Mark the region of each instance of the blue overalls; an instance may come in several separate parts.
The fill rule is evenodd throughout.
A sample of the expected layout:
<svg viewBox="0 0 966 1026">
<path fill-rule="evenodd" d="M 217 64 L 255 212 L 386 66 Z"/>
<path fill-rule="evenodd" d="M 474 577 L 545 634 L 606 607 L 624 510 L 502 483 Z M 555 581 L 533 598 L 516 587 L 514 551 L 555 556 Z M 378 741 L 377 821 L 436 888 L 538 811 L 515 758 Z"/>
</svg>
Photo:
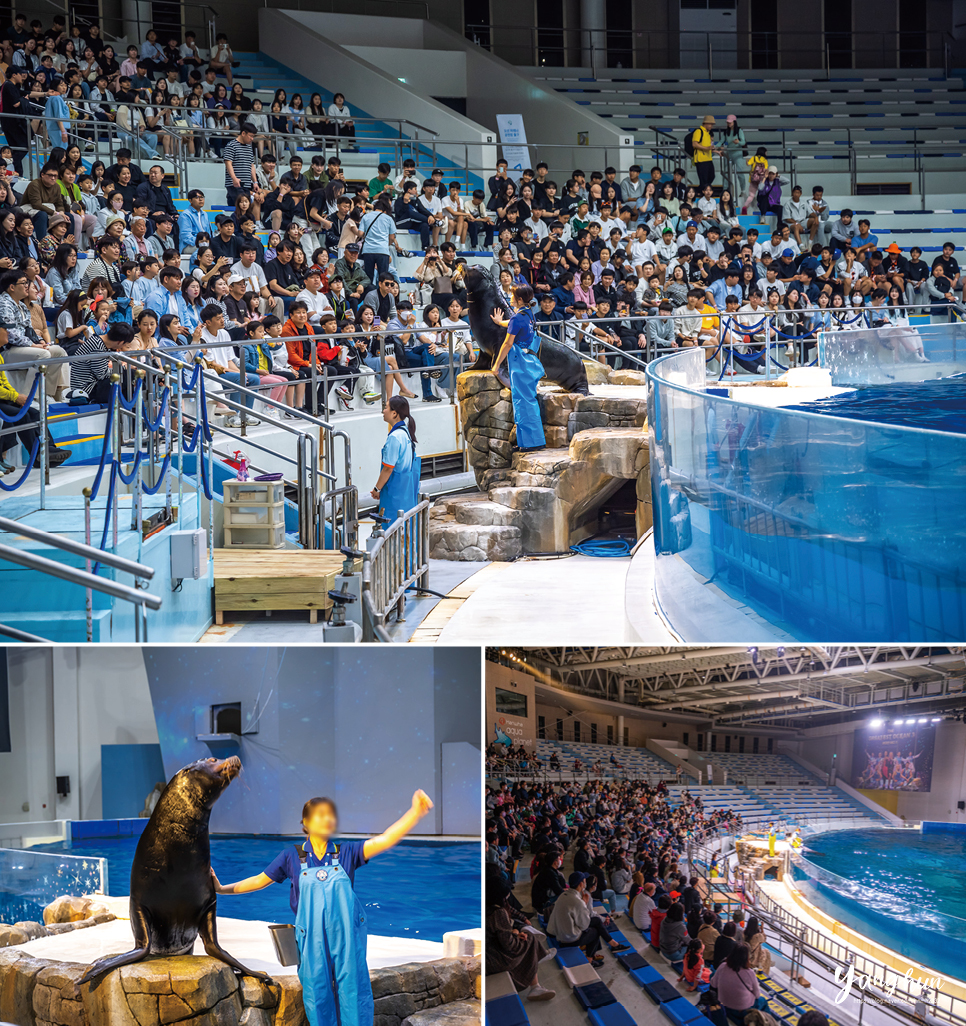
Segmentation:
<svg viewBox="0 0 966 1026">
<path fill-rule="evenodd" d="M 374 1019 L 374 1005 L 366 956 L 367 943 L 366 914 L 355 893 L 349 875 L 339 866 L 338 845 L 333 852 L 323 854 L 321 866 L 306 866 L 303 857 L 299 886 L 299 902 L 296 920 L 296 937 L 300 953 L 299 978 L 302 985 L 304 1007 L 310 1026 L 372 1026 Z"/>
<path fill-rule="evenodd" d="M 530 310 L 522 310 L 512 316 L 507 331 L 514 336 L 514 343 L 508 352 L 506 360 L 510 380 L 512 401 L 517 433 L 517 445 L 521 448 L 544 447 L 546 443 L 536 394 L 538 381 L 546 374 L 537 353 L 539 346 L 534 344 L 534 321 Z"/>
<path fill-rule="evenodd" d="M 393 466 L 392 473 L 380 492 L 379 501 L 379 514 L 388 518 L 390 522 L 386 527 L 397 520 L 399 510 L 408 511 L 417 505 L 422 461 L 415 454 L 415 446 L 412 442 L 405 421 L 399 421 L 390 431 L 382 450 L 382 462 L 384 466 Z"/>
</svg>

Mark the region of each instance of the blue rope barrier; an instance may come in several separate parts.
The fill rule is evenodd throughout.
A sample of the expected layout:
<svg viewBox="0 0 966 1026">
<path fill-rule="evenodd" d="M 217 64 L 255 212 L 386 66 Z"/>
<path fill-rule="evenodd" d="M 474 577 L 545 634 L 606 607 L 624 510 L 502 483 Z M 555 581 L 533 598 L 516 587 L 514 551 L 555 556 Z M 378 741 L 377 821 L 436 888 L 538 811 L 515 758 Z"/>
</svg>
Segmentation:
<svg viewBox="0 0 966 1026">
<path fill-rule="evenodd" d="M 115 383 L 112 388 L 107 409 L 106 423 L 99 463 L 99 467 L 91 491 L 92 500 L 97 498 L 102 478 L 107 461 L 108 452 L 112 443 L 111 434 L 116 401 L 120 391 L 119 384 Z M 111 452 L 111 461 L 113 464 L 113 452 Z"/>
<path fill-rule="evenodd" d="M 140 448 L 135 455 L 131 472 L 127 474 L 123 471 L 121 461 L 116 461 L 118 475 L 124 484 L 131 484 L 135 478 L 143 461 L 147 456 Z"/>
<path fill-rule="evenodd" d="M 159 409 L 156 418 L 152 421 L 148 408 L 146 399 L 143 400 L 143 416 L 145 425 L 150 432 L 155 433 L 161 428 L 170 396 L 170 386 L 166 386 L 162 393 Z"/>
<path fill-rule="evenodd" d="M 0 410 L 0 421 L 7 424 L 14 424 L 20 422 L 26 415 L 37 393 L 39 387 L 40 375 L 36 374 L 31 389 L 17 414 L 9 415 Z"/>
<path fill-rule="evenodd" d="M 158 492 L 164 483 L 170 467 L 171 459 L 170 451 L 165 457 L 161 466 L 157 484 L 152 487 L 148 486 L 142 482 L 141 487 L 145 494 L 153 496 Z M 206 497 L 210 498 L 210 495 Z"/>
<path fill-rule="evenodd" d="M 117 461 L 112 459 L 108 490 L 108 495 L 105 510 L 105 516 L 103 529 L 99 548 L 106 552 L 108 532 L 111 524 L 111 516 L 114 503 L 116 499 L 116 486 L 118 465 Z M 97 561 L 92 568 L 92 574 L 98 574 L 101 564 Z"/>
<path fill-rule="evenodd" d="M 16 490 L 26 479 L 33 467 L 38 455 L 41 442 L 45 441 L 39 434 L 37 439 L 36 439 L 28 459 L 23 473 L 17 481 L 13 484 L 6 484 L 0 478 L 0 490 L 11 492 Z"/>
<path fill-rule="evenodd" d="M 138 377 L 131 400 L 126 400 L 122 392 L 119 391 L 119 397 L 122 407 L 128 411 L 133 411 L 140 397 L 143 387 L 144 379 Z"/>
</svg>

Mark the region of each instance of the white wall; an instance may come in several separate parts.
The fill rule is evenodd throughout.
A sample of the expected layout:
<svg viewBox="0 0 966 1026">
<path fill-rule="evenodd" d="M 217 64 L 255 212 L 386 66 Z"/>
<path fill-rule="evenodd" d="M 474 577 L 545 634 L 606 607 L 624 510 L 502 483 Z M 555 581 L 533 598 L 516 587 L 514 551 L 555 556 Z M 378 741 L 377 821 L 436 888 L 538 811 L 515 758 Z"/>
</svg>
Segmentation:
<svg viewBox="0 0 966 1026">
<path fill-rule="evenodd" d="M 0 822 L 35 822 L 58 818 L 54 801 L 52 685 L 51 674 L 52 649 L 10 647 L 5 650 L 8 663 L 8 677 L 11 753 L 0 753 Z M 29 803 L 29 812 L 23 809 L 24 803 Z"/>
<path fill-rule="evenodd" d="M 105 650 L 59 647 L 51 649 L 7 648 L 9 679 L 12 753 L 0 753 L 0 822 L 31 822 L 56 819 L 96 819 L 102 816 L 101 787 L 101 744 L 157 744 L 158 738 L 142 657 L 137 647 L 115 647 Z M 56 776 L 61 775 L 70 776 L 71 793 L 65 800 L 56 796 Z M 22 811 L 23 802 L 30 802 L 30 812 Z"/>
<path fill-rule="evenodd" d="M 469 143 L 468 160 L 472 168 L 488 168 L 494 164 L 496 156 L 494 134 L 443 104 L 399 82 L 397 76 L 386 72 L 379 65 L 360 58 L 340 44 L 344 41 L 359 45 L 367 41 L 367 36 L 347 38 L 340 28 L 337 43 L 332 38 L 334 16 L 315 12 L 261 8 L 259 12 L 260 49 L 272 58 L 331 91 L 344 91 L 350 109 L 355 106 L 376 118 L 403 118 L 438 133 L 438 153 L 464 164 L 467 152 L 464 143 Z M 367 29 L 370 44 L 377 25 L 386 31 L 385 23 L 410 19 L 360 19 L 360 26 Z M 419 138 L 432 138 L 424 132 Z"/>
<path fill-rule="evenodd" d="M 450 51 L 368 45 L 348 44 L 343 41 L 344 48 L 399 79 L 411 89 L 427 96 L 442 97 L 465 97 L 467 92 L 466 58 L 464 53 Z"/>
</svg>

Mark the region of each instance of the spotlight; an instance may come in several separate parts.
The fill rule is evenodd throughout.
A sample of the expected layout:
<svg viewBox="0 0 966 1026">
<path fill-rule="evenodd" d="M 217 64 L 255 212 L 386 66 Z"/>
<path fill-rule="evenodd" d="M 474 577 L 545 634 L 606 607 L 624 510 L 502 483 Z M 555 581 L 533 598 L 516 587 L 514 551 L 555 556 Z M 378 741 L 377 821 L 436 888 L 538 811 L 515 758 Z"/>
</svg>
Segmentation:
<svg viewBox="0 0 966 1026">
<path fill-rule="evenodd" d="M 881 718 L 877 718 L 870 721 L 870 727 L 874 728 L 878 728 L 882 726 L 884 722 Z"/>
<path fill-rule="evenodd" d="M 778 658 L 784 658 L 785 654 L 785 648 L 782 646 L 777 646 L 777 654 Z"/>
<path fill-rule="evenodd" d="M 758 648 L 753 646 L 748 649 L 753 665 L 758 665 Z"/>
<path fill-rule="evenodd" d="M 921 723 L 925 723 L 929 720 L 925 717 L 920 717 L 917 722 L 921 724 Z"/>
<path fill-rule="evenodd" d="M 942 721 L 942 717 L 933 717 L 930 722 L 935 723 L 940 722 Z"/>
<path fill-rule="evenodd" d="M 898 726 L 903 725 L 905 721 L 902 719 L 896 719 L 893 723 L 894 726 Z"/>
</svg>

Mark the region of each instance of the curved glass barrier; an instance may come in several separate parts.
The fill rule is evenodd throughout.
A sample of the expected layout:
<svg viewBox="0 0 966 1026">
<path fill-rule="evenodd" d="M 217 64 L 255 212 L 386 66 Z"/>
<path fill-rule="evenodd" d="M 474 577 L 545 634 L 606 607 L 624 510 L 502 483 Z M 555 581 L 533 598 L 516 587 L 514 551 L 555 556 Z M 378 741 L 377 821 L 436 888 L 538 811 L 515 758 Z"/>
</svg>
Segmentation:
<svg viewBox="0 0 966 1026">
<path fill-rule="evenodd" d="M 103 858 L 71 856 L 64 854 L 52 854 L 28 850 L 0 848 L 0 923 L 11 924 L 22 921 L 43 922 L 43 909 L 57 897 L 65 894 L 82 895 L 107 892 L 107 860 Z"/>
<path fill-rule="evenodd" d="M 951 976 L 961 978 L 963 965 L 966 960 L 966 920 L 899 901 L 889 892 L 864 886 L 816 865 L 801 855 L 792 858 L 792 875 L 795 885 L 812 904 L 863 935 L 906 957 Z M 810 845 L 820 843 L 821 834 L 809 838 Z"/>
<path fill-rule="evenodd" d="M 708 385 L 702 350 L 684 350 L 648 365 L 650 457 L 655 553 L 655 595 L 664 616 L 683 640 L 722 643 L 779 639 L 810 641 L 961 641 L 966 635 L 966 526 L 960 512 L 966 502 L 966 435 L 851 419 L 774 406 L 775 388 L 749 402 L 746 388 Z"/>
<path fill-rule="evenodd" d="M 818 358 L 820 365 L 831 372 L 833 385 L 846 387 L 934 379 L 966 371 L 966 323 L 958 322 L 954 324 L 904 325 L 819 333 Z"/>
</svg>

